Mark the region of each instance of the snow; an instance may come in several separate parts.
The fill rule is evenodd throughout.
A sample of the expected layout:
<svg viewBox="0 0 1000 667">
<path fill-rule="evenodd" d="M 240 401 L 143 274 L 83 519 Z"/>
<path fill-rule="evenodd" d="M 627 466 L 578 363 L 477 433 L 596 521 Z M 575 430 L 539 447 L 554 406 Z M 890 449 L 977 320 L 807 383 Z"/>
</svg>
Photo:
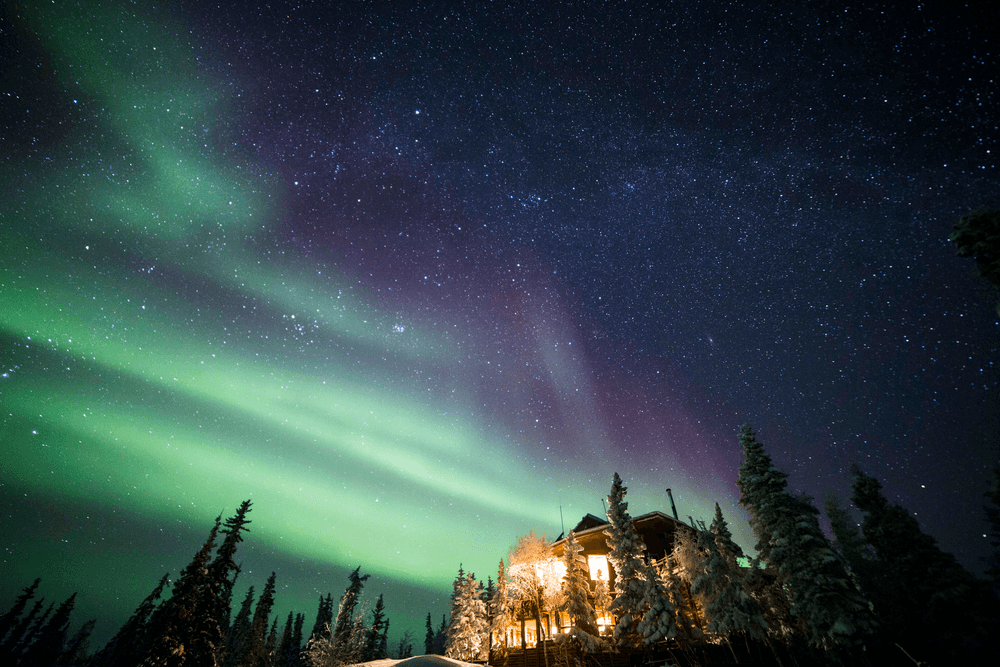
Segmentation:
<svg viewBox="0 0 1000 667">
<path fill-rule="evenodd" d="M 403 660 L 395 659 L 384 659 L 360 663 L 351 667 L 392 667 L 399 665 L 402 667 L 481 667 L 483 666 L 448 658 L 438 655 L 423 655 L 409 658 Z"/>
</svg>

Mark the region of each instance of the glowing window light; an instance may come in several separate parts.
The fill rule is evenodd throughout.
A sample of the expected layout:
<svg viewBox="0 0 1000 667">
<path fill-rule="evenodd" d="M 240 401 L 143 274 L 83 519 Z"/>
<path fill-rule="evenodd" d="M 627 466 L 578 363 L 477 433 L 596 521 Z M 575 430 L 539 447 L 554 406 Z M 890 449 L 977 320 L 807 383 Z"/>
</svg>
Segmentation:
<svg viewBox="0 0 1000 667">
<path fill-rule="evenodd" d="M 594 581 L 603 581 L 607 582 L 609 579 L 608 575 L 609 569 L 606 555 L 596 554 L 587 555 L 590 579 Z"/>
</svg>

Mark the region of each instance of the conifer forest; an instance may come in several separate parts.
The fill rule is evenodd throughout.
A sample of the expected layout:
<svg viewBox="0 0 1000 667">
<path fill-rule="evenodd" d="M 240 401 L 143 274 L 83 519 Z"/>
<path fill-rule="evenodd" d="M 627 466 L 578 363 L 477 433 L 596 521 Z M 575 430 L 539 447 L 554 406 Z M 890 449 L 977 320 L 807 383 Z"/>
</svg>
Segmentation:
<svg viewBox="0 0 1000 667">
<path fill-rule="evenodd" d="M 677 525 L 670 550 L 660 559 L 650 557 L 628 511 L 627 489 L 616 472 L 607 499 L 607 558 L 615 575 L 613 590 L 588 581 L 586 560 L 572 530 L 564 542 L 561 577 L 547 575 L 554 562 L 550 541 L 533 533 L 518 538 L 496 576 L 484 582 L 460 566 L 450 596 L 450 611 L 438 625 L 428 612 L 422 654 L 441 655 L 460 661 L 506 665 L 524 646 L 507 640 L 510 624 L 533 622 L 548 665 L 648 664 L 654 658 L 671 664 L 943 665 L 988 663 L 1000 627 L 1000 547 L 986 578 L 977 579 L 925 534 L 909 512 L 885 498 L 878 480 L 853 467 L 848 496 L 857 514 L 845 509 L 842 500 L 831 496 L 824 504 L 832 538 L 823 529 L 814 499 L 789 492 L 786 473 L 776 468 L 750 425 L 744 425 L 737 436 L 744 456 L 736 481 L 757 542 L 749 555 L 735 541 L 718 504 L 711 524 Z M 252 584 L 241 601 L 232 600 L 233 587 L 240 573 L 236 552 L 250 526 L 251 501 L 244 501 L 232 517 L 217 519 L 186 568 L 174 576 L 165 572 L 105 646 L 92 648 L 88 639 L 100 619 L 73 619 L 74 593 L 58 604 L 41 596 L 39 579 L 26 586 L 0 620 L 0 661 L 13 667 L 338 667 L 380 660 L 412 658 L 415 640 L 411 629 L 390 644 L 390 603 L 380 594 L 372 607 L 361 602 L 367 575 L 355 568 L 341 597 L 320 596 L 315 616 L 290 612 L 283 620 L 272 613 L 277 581 L 273 572 L 258 594 Z M 986 509 L 996 546 L 1000 546 L 1000 467 Z M 565 631 L 548 636 L 541 617 L 563 619 Z M 603 632 L 598 625 L 598 613 L 612 622 Z"/>
</svg>

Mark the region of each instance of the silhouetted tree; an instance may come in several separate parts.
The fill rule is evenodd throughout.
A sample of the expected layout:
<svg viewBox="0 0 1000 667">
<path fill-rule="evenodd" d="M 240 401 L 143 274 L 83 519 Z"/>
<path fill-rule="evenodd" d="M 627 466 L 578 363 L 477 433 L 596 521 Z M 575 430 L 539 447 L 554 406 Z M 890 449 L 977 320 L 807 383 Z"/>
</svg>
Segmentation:
<svg viewBox="0 0 1000 667">
<path fill-rule="evenodd" d="M 258 600 L 251 623 L 248 639 L 238 663 L 242 667 L 262 667 L 268 654 L 266 644 L 270 613 L 274 602 L 274 597 L 276 574 L 272 571 Z"/>
<path fill-rule="evenodd" d="M 214 654 L 216 646 L 211 644 L 210 637 L 220 633 L 216 619 L 200 613 L 203 590 L 207 585 L 209 559 L 221 522 L 219 516 L 205 543 L 182 573 L 174 587 L 172 597 L 155 612 L 151 620 L 152 646 L 143 663 L 147 667 L 215 666 L 216 662 Z"/>
<path fill-rule="evenodd" d="M 425 655 L 429 655 L 434 654 L 435 644 L 435 634 L 432 623 L 430 611 L 428 612 L 426 620 L 426 630 L 424 643 L 425 645 Z"/>
<path fill-rule="evenodd" d="M 93 667 L 114 667 L 118 665 L 137 665 L 151 648 L 151 642 L 149 622 L 169 578 L 169 573 L 165 573 L 153 591 L 142 601 L 133 614 L 124 624 L 110 641 L 94 657 L 92 663 Z"/>
<path fill-rule="evenodd" d="M 385 648 L 383 644 L 387 631 L 388 621 L 385 616 L 383 595 L 381 593 L 372 612 L 372 622 L 369 628 L 366 636 L 364 653 L 362 657 L 362 661 L 368 661 L 385 658 Z"/>
<path fill-rule="evenodd" d="M 981 275 L 985 278 L 996 288 L 1000 289 L 1000 212 L 986 207 L 981 207 L 960 218 L 949 238 L 956 246 L 958 255 L 964 257 L 974 257 L 976 261 Z"/>
<path fill-rule="evenodd" d="M 989 560 L 986 572 L 995 587 L 1000 588 L 1000 465 L 993 469 L 994 476 L 993 487 L 985 494 L 990 503 L 984 507 L 990 527 L 990 539 L 993 550 Z"/>
<path fill-rule="evenodd" d="M 412 642 L 413 637 L 411 631 L 407 629 L 397 644 L 395 657 L 402 660 L 411 657 L 413 649 Z"/>
<path fill-rule="evenodd" d="M 435 634 L 434 649 L 434 654 L 440 655 L 444 655 L 447 638 L 448 622 L 446 615 L 442 614 L 442 621 L 438 629 Z"/>
<path fill-rule="evenodd" d="M 862 584 L 870 593 L 888 638 L 900 644 L 915 659 L 937 664 L 986 663 L 994 645 L 997 628 L 996 599 L 983 583 L 976 580 L 949 554 L 940 549 L 933 538 L 923 532 L 915 518 L 900 505 L 889 502 L 882 493 L 880 482 L 854 467 L 852 503 L 863 513 L 862 532 L 874 555 L 871 567 L 865 570 Z"/>
<path fill-rule="evenodd" d="M 19 664 L 42 667 L 51 666 L 64 651 L 70 616 L 74 606 L 76 593 L 74 593 L 61 604 L 45 625 L 40 628 L 33 638 L 31 644 L 25 648 L 19 659 Z"/>
<path fill-rule="evenodd" d="M 0 645 L 5 643 L 8 635 L 16 626 L 29 601 L 33 598 L 36 591 L 40 583 L 40 578 L 36 578 L 32 584 L 24 589 L 21 595 L 19 595 L 12 607 L 0 619 Z"/>
<path fill-rule="evenodd" d="M 333 624 L 333 613 L 332 609 L 333 605 L 332 598 L 332 594 L 328 593 L 326 597 L 320 596 L 319 601 L 316 620 L 310 633 L 309 640 L 310 641 L 326 633 Z"/>
<path fill-rule="evenodd" d="M 254 586 L 250 584 L 239 611 L 230 625 L 225 641 L 225 649 L 222 653 L 223 659 L 222 663 L 224 667 L 231 667 L 237 665 L 246 651 L 246 646 L 249 641 L 251 632 L 251 615 L 253 610 Z"/>
<path fill-rule="evenodd" d="M 15 625 L 8 633 L 0 647 L 0 658 L 11 664 L 15 664 L 25 646 L 30 643 L 34 635 L 54 608 L 52 604 L 40 617 L 39 613 L 44 603 L 44 597 L 35 601 L 30 612 Z"/>
<path fill-rule="evenodd" d="M 247 517 L 251 509 L 252 502 L 248 499 L 242 502 L 234 515 L 226 520 L 221 532 L 225 536 L 209 568 L 209 578 L 204 597 L 209 605 L 205 612 L 213 615 L 222 635 L 228 635 L 230 620 L 232 591 L 240 569 L 234 559 L 239 543 L 243 541 L 242 532 L 249 532 L 248 526 L 251 522 Z"/>
</svg>

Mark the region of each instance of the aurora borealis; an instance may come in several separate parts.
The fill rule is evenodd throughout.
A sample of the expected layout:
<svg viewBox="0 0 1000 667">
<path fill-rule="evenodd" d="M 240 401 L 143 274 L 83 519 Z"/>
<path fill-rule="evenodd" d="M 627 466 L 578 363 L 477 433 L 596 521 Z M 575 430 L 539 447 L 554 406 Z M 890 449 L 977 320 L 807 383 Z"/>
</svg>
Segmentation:
<svg viewBox="0 0 1000 667">
<path fill-rule="evenodd" d="M 384 593 L 393 631 L 420 630 L 427 611 L 439 619 L 460 563 L 485 580 L 519 535 L 532 530 L 554 537 L 588 513 L 600 514 L 614 471 L 626 481 L 632 513 L 669 509 L 663 490 L 671 486 L 682 517 L 709 519 L 718 500 L 744 549 L 753 544 L 736 492 L 738 425 L 749 420 L 797 491 L 847 495 L 848 467 L 857 461 L 972 570 L 988 547 L 979 506 L 997 456 L 995 297 L 946 241 L 960 214 L 997 200 L 995 59 L 975 7 L 941 16 L 874 7 L 774 8 L 665 3 L 659 9 L 623 3 L 446 5 L 279 3 L 238 13 L 204 3 L 68 3 L 9 5 L 4 21 L 0 320 L 4 605 L 37 575 L 47 598 L 78 592 L 78 617 L 101 616 L 98 636 L 110 634 L 167 571 L 178 573 L 203 540 L 215 516 L 254 501 L 241 588 L 278 572 L 277 613 L 314 612 L 319 593 L 339 595 L 356 565 L 373 575 L 365 590 Z"/>
</svg>

